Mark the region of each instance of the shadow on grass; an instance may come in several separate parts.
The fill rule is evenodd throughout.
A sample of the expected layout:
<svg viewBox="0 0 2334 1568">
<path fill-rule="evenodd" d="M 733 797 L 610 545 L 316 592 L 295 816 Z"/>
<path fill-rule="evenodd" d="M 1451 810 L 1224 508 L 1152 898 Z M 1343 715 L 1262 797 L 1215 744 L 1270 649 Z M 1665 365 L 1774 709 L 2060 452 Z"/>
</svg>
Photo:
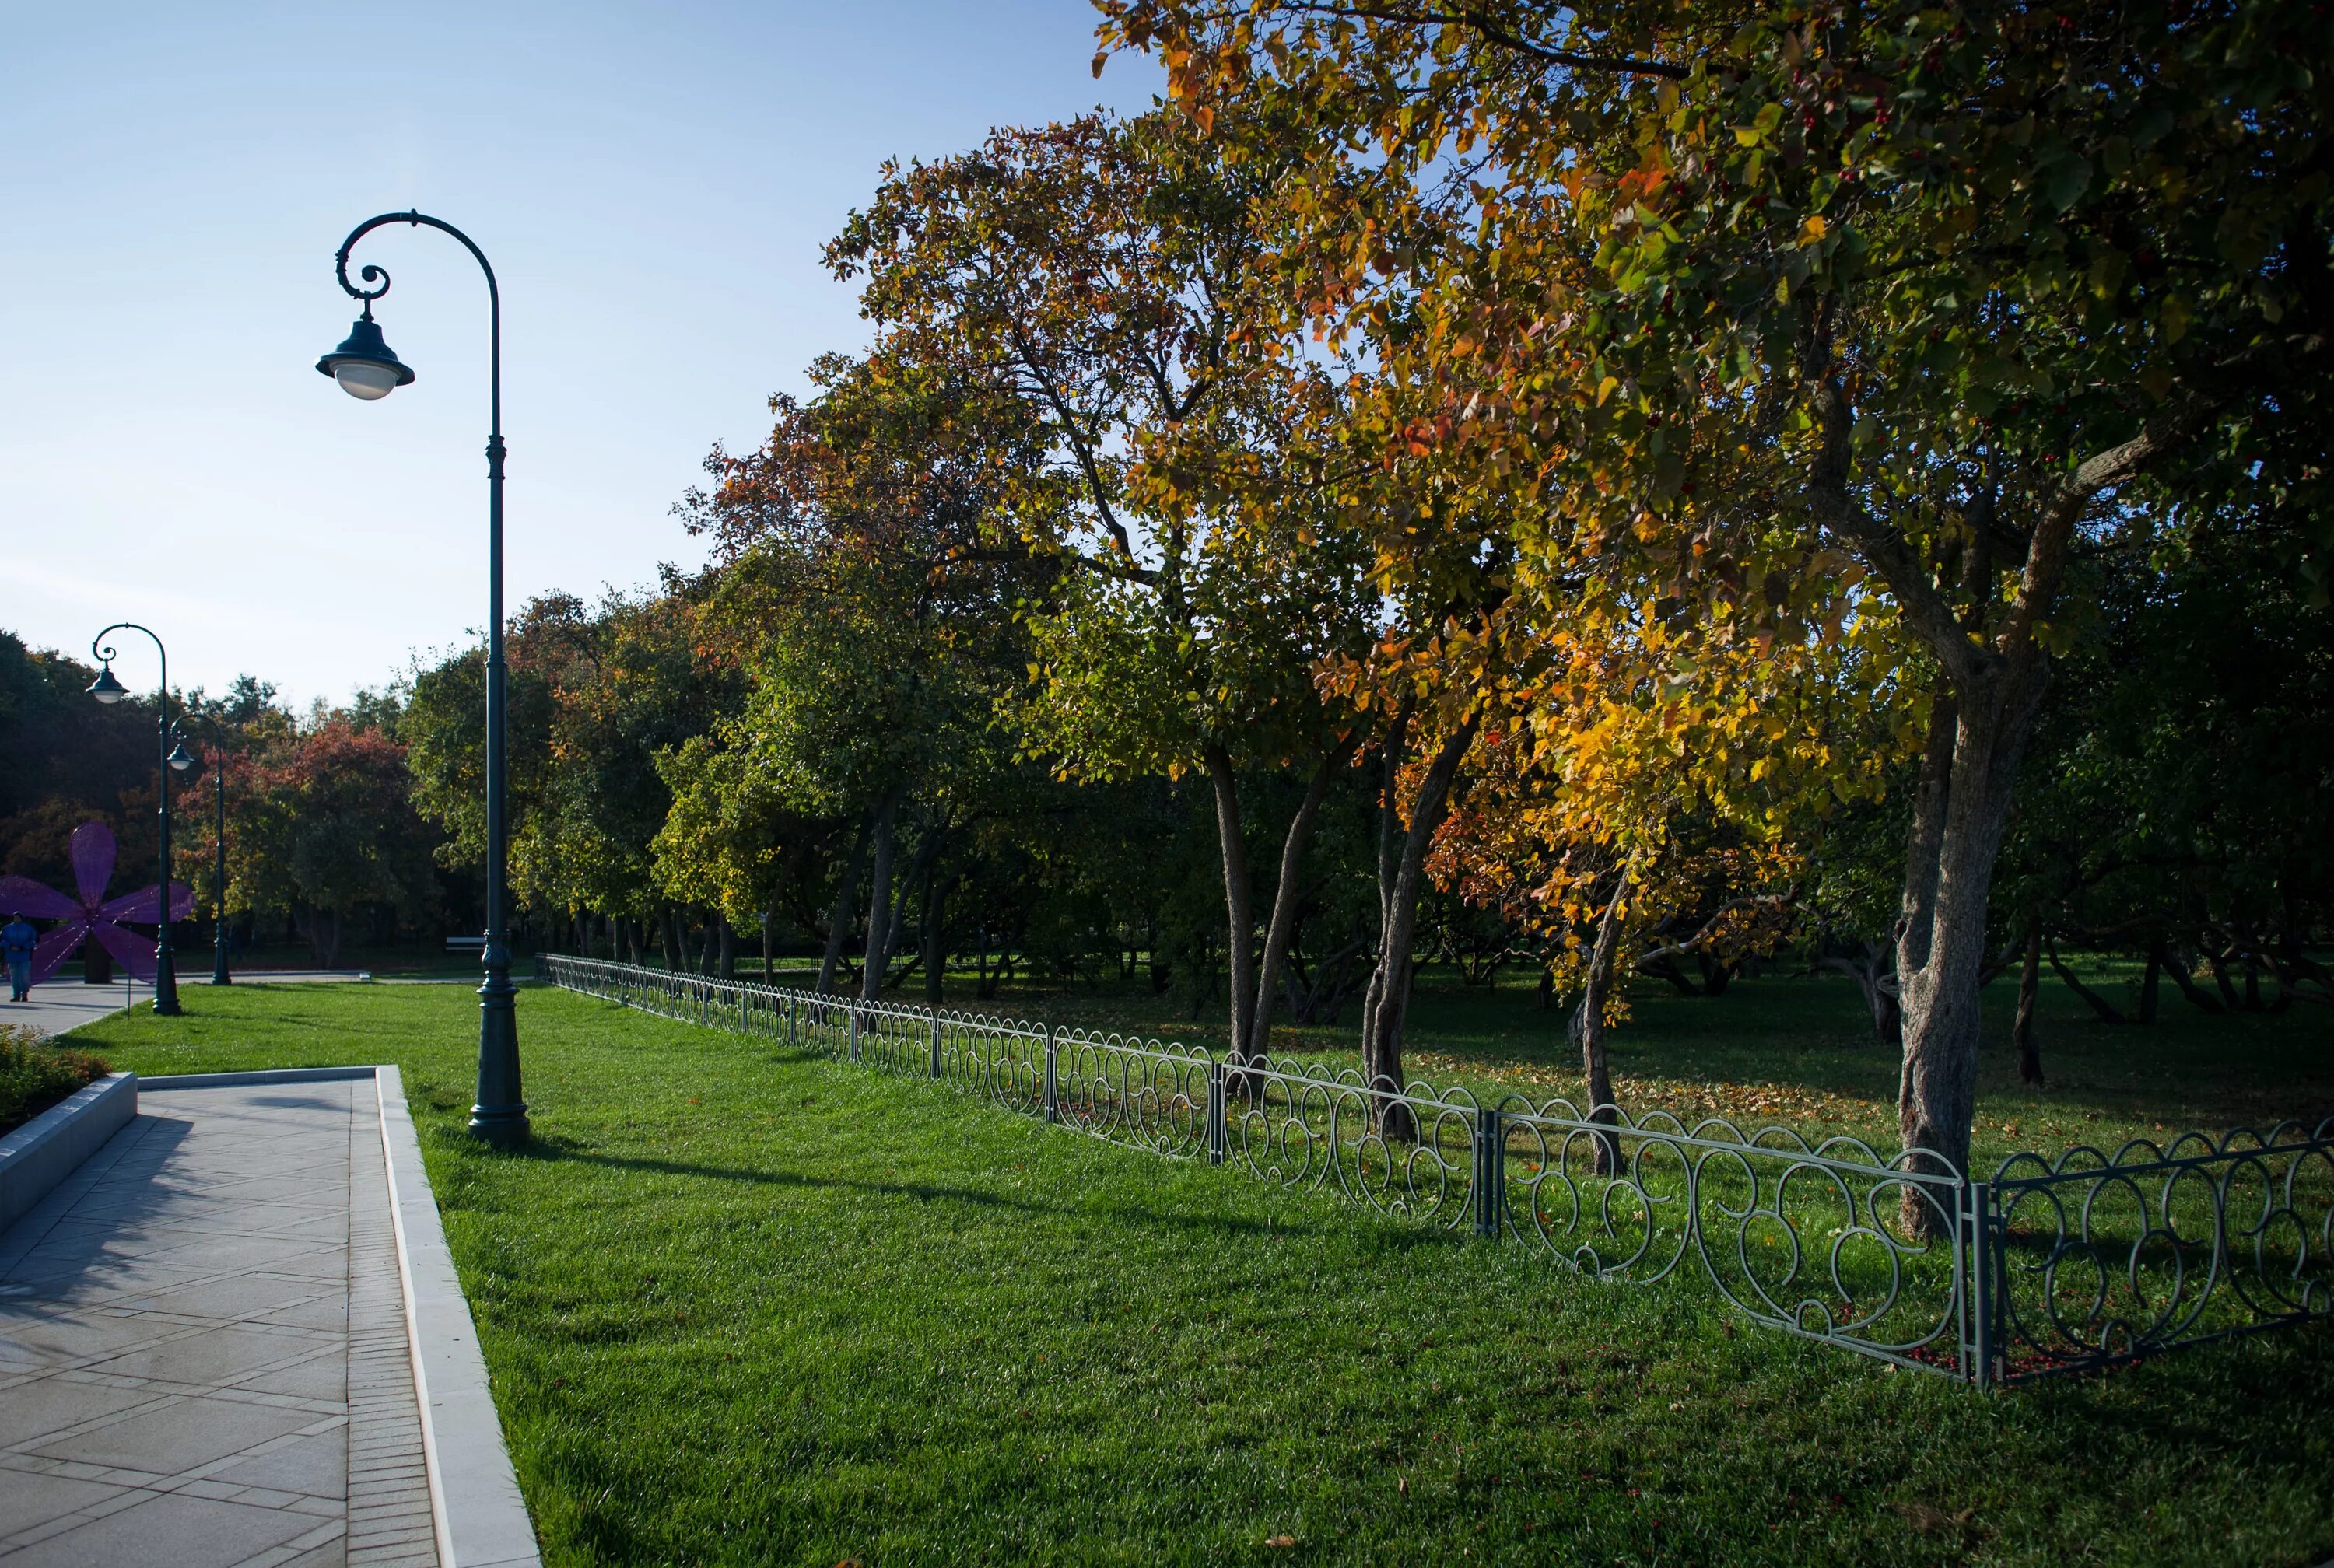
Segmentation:
<svg viewBox="0 0 2334 1568">
<path fill-rule="evenodd" d="M 967 1187 L 922 1182 L 890 1182 L 815 1176 L 776 1170 L 736 1168 L 657 1158 L 629 1157 L 593 1152 L 566 1140 L 537 1138 L 517 1148 L 495 1152 L 501 1158 L 554 1163 L 582 1163 L 609 1169 L 750 1185 L 857 1192 L 877 1197 L 911 1198 L 921 1202 L 954 1203 L 1043 1216 L 1093 1214 L 1133 1224 L 1235 1235 L 1268 1236 L 1309 1236 L 1324 1234 L 1326 1227 L 1303 1222 L 1267 1221 L 1123 1205 L 1094 1206 L 1039 1202 Z"/>
</svg>

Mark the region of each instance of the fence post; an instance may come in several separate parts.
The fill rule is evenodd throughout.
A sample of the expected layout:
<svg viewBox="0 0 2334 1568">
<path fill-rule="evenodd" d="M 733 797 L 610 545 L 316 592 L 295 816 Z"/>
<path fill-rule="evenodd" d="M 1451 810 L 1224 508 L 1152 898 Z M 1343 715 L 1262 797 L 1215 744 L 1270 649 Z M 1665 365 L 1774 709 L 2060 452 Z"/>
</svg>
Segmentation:
<svg viewBox="0 0 2334 1568">
<path fill-rule="evenodd" d="M 1055 1029 L 1047 1028 L 1046 1032 L 1046 1049 L 1044 1067 L 1043 1101 L 1045 1119 L 1049 1122 L 1059 1121 L 1057 1071 L 1058 1044 Z"/>
<path fill-rule="evenodd" d="M 937 1081 L 944 1077 L 940 1013 L 936 1007 L 930 1012 L 929 1025 L 930 1034 L 931 1076 Z"/>
<path fill-rule="evenodd" d="M 1227 1161 L 1229 1140 L 1228 1130 L 1226 1070 L 1222 1061 L 1211 1057 L 1209 1067 L 1206 1111 L 1207 1122 L 1206 1135 L 1209 1164 L 1220 1165 Z"/>
<path fill-rule="evenodd" d="M 1475 1207 L 1474 1229 L 1478 1236 L 1497 1239 L 1504 1227 L 1504 1140 L 1500 1111 L 1495 1108 L 1480 1109 L 1476 1121 L 1473 1155 Z"/>
<path fill-rule="evenodd" d="M 849 1060 L 854 1063 L 860 1061 L 860 1006 L 855 1001 L 848 1005 L 849 1042 L 848 1045 Z"/>
<path fill-rule="evenodd" d="M 1971 1209 L 1967 1260 L 1969 1288 L 1967 1297 L 1971 1317 L 1971 1343 L 1970 1380 L 1982 1390 L 1992 1381 L 1994 1350 L 1994 1237 L 1991 1212 L 1992 1188 L 1988 1182 L 1968 1184 Z"/>
</svg>

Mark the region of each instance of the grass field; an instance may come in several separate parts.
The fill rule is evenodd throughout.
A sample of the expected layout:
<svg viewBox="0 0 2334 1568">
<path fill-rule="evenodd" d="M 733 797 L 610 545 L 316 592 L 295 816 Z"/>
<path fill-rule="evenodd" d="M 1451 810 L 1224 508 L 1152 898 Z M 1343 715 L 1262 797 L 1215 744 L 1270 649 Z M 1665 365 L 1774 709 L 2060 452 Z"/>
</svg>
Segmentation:
<svg viewBox="0 0 2334 1568">
<path fill-rule="evenodd" d="M 540 990 L 520 1002 L 536 1145 L 500 1155 L 466 1138 L 476 1002 L 463 986 L 190 986 L 186 1018 L 120 1015 L 74 1038 L 141 1073 L 390 1060 L 403 1066 L 434 1185 L 479 1323 L 506 1431 L 549 1559 L 560 1563 L 1478 1562 L 1617 1563 L 2318 1563 L 2334 1552 L 2334 1333 L 2320 1328 L 2185 1352 L 2123 1372 L 1988 1396 L 1726 1321 L 1690 1287 L 1587 1284 L 1529 1254 L 1377 1220 L 1341 1204 L 1087 1141 L 925 1085 Z M 1992 1126 L 2117 1130 L 2323 1095 L 2325 1029 L 2314 1019 L 2174 1021 L 2129 1045 L 2052 1010 L 2045 1044 L 2061 1082 L 2042 1096 L 2004 1092 L 1999 1051 L 1990 1059 L 1983 1112 Z M 1844 1115 L 1893 1101 L 1894 1066 L 1856 1035 L 1852 992 L 1770 981 L 1712 1001 L 1647 997 L 1619 1045 L 1626 1091 Z M 1421 999 L 1422 1073 L 1563 1084 L 1558 1025 L 1515 992 Z M 1102 1024 L 1109 997 L 1050 997 L 1049 1020 Z"/>
</svg>

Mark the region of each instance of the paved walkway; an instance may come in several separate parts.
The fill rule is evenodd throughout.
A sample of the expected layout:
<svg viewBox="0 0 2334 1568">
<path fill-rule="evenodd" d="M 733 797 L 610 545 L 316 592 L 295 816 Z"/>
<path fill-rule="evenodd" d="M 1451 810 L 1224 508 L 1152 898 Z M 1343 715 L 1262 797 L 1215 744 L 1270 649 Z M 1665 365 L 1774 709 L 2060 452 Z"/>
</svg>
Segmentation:
<svg viewBox="0 0 2334 1568">
<path fill-rule="evenodd" d="M 138 1117 L 43 1205 L 0 1236 L 0 1565 L 55 1564 L 419 1564 L 437 1562 L 374 1082 L 346 1081 L 146 1092 Z"/>
<path fill-rule="evenodd" d="M 0 1002 L 0 1024 L 32 1026 L 44 1035 L 56 1036 L 121 1010 L 127 1002 L 149 1003 L 153 988 L 148 984 L 91 986 L 75 981 L 53 980 L 34 986 L 27 1003 Z"/>
</svg>

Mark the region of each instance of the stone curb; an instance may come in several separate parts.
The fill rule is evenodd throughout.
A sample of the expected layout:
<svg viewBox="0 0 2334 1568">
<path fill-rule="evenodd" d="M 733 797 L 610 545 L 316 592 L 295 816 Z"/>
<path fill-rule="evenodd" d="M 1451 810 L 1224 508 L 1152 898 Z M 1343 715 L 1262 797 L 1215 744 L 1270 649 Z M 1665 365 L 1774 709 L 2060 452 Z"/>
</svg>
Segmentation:
<svg viewBox="0 0 2334 1568">
<path fill-rule="evenodd" d="M 379 1070 L 372 1066 L 267 1070 L 236 1073 L 214 1073 L 156 1076 L 140 1079 L 140 1087 L 149 1092 L 222 1087 L 259 1086 L 304 1082 L 376 1079 Z"/>
<path fill-rule="evenodd" d="M 0 1139 L 0 1231 L 28 1213 L 136 1116 L 140 1081 L 135 1073 L 115 1073 L 89 1084 Z"/>
<path fill-rule="evenodd" d="M 416 1387 L 440 1559 L 447 1568 L 540 1568 L 540 1554 L 504 1438 L 469 1307 L 458 1278 L 429 1182 L 397 1066 L 374 1068 Z"/>
</svg>

